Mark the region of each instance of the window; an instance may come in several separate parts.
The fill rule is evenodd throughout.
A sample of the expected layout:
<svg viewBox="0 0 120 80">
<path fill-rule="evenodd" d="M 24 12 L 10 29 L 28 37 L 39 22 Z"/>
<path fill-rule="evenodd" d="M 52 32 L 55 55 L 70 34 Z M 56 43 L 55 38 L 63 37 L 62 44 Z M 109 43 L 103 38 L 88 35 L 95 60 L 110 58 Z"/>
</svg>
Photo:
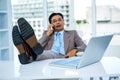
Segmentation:
<svg viewBox="0 0 120 80">
<path fill-rule="evenodd" d="M 44 29 L 43 28 L 43 26 L 42 24 L 44 15 L 43 10 L 43 1 L 45 0 L 34 0 L 36 1 L 30 0 L 12 0 L 12 2 L 14 2 L 12 6 L 13 14 L 14 18 L 13 16 L 13 21 L 14 23 L 12 24 L 15 24 L 14 20 L 15 21 L 17 21 L 18 18 L 23 17 L 29 22 L 30 22 L 30 23 L 34 30 L 38 27 L 38 26 L 37 27 L 38 23 L 37 22 L 39 22 L 39 23 L 39 27 L 40 25 L 41 27 L 42 25 L 42 27 L 39 28 L 41 28 L 41 33 L 40 31 L 41 35 Z M 42 36 L 38 36 L 37 32 L 35 30 L 35 33 L 38 39 Z"/>
<path fill-rule="evenodd" d="M 90 38 L 92 35 L 91 36 L 92 32 L 92 24 L 91 26 L 92 22 L 92 15 L 91 14 L 92 10 L 88 8 L 91 8 L 92 7 L 91 2 L 92 4 L 92 0 L 74 0 L 74 18 L 75 18 L 74 22 L 75 24 L 73 25 L 76 25 L 76 30 L 77 28 L 78 33 L 82 38 L 86 40 Z M 86 22 L 87 23 L 84 23 L 84 19 Z"/>
<path fill-rule="evenodd" d="M 96 0 L 96 10 L 97 14 L 96 15 L 97 25 L 96 29 L 97 31 L 97 35 L 108 34 L 115 33 L 116 34 L 120 34 L 120 6 L 118 5 L 119 1 L 120 0 Z"/>
<path fill-rule="evenodd" d="M 120 4 L 119 6 L 120 1 L 118 0 L 96 0 L 96 35 L 101 35 L 114 34 L 114 36 L 110 44 L 110 45 L 107 50 L 105 55 L 110 56 L 119 56 L 120 48 Z"/>
</svg>

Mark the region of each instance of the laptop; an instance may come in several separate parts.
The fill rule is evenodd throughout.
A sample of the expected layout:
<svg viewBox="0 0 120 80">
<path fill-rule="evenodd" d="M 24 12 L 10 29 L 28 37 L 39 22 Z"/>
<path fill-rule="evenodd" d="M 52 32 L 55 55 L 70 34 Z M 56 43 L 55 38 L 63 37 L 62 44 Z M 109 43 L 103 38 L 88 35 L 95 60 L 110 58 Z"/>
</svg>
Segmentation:
<svg viewBox="0 0 120 80">
<path fill-rule="evenodd" d="M 76 56 L 68 58 L 64 58 L 53 61 L 49 63 L 49 65 L 54 66 L 62 67 L 73 68 L 80 69 L 78 68 L 84 67 L 89 65 L 100 61 L 104 54 L 106 49 L 107 49 L 108 46 L 113 36 L 114 35 L 103 35 L 105 36 L 92 37 L 89 42 L 82 56 L 80 57 L 81 56 Z"/>
</svg>

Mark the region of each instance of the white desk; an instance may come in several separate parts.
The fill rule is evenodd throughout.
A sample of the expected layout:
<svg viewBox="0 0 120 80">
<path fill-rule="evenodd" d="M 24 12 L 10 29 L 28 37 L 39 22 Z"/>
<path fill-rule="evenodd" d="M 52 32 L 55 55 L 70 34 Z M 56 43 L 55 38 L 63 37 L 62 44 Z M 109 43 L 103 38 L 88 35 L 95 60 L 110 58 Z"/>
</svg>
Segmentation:
<svg viewBox="0 0 120 80">
<path fill-rule="evenodd" d="M 99 77 L 104 76 L 102 77 L 111 76 L 120 76 L 120 59 L 115 57 L 104 57 L 100 62 L 90 65 L 89 66 L 78 69 L 63 68 L 57 67 L 49 66 L 49 62 L 50 62 L 56 59 L 45 60 L 43 61 L 33 62 L 31 63 L 26 65 L 16 64 L 14 62 L 8 61 L 0 61 L 0 79 L 22 79 L 20 80 L 27 79 L 50 79 L 67 78 L 73 78 L 90 77 Z"/>
</svg>

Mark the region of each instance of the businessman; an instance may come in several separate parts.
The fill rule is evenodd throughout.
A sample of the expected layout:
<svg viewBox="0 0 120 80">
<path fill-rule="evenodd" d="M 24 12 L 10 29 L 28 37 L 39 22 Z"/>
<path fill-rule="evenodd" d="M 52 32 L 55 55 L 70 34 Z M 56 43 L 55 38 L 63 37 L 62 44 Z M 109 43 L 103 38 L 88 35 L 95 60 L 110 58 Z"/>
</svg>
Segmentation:
<svg viewBox="0 0 120 80">
<path fill-rule="evenodd" d="M 75 30 L 64 30 L 64 18 L 62 14 L 60 13 L 52 13 L 49 17 L 49 23 L 48 27 L 46 31 L 44 31 L 43 35 L 40 40 L 37 41 L 33 30 L 29 23 L 23 18 L 19 18 L 18 21 L 18 26 L 14 26 L 13 29 L 12 34 L 13 42 L 17 48 L 20 53 L 18 56 L 21 63 L 21 64 L 25 64 L 29 63 L 33 61 L 38 61 L 46 59 L 63 58 L 68 58 L 76 55 L 77 52 L 82 51 L 82 52 L 86 49 L 86 45 L 79 36 Z"/>
</svg>

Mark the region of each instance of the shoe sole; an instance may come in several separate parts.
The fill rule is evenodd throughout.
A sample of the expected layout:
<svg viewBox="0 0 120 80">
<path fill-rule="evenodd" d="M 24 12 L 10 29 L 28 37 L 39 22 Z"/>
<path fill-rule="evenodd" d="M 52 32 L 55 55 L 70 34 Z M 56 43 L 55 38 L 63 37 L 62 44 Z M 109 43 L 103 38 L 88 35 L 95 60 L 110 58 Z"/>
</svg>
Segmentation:
<svg viewBox="0 0 120 80">
<path fill-rule="evenodd" d="M 20 53 L 18 56 L 19 59 L 21 64 L 25 64 L 29 63 L 28 60 L 28 58 L 23 45 L 23 41 L 20 37 L 20 36 L 17 26 L 14 26 L 12 32 L 12 36 L 13 42 L 16 47 Z"/>
<path fill-rule="evenodd" d="M 19 33 L 17 27 L 18 26 L 14 26 L 12 32 L 12 37 L 14 45 L 15 45 L 21 54 L 24 52 L 25 52 L 23 45 L 23 42 L 19 35 Z"/>
<path fill-rule="evenodd" d="M 43 52 L 43 48 L 42 47 L 37 41 L 34 31 L 29 23 L 23 18 L 19 18 L 17 22 L 18 22 L 19 28 L 21 32 L 21 35 L 25 41 L 35 53 L 37 55 L 42 53 Z"/>
</svg>

